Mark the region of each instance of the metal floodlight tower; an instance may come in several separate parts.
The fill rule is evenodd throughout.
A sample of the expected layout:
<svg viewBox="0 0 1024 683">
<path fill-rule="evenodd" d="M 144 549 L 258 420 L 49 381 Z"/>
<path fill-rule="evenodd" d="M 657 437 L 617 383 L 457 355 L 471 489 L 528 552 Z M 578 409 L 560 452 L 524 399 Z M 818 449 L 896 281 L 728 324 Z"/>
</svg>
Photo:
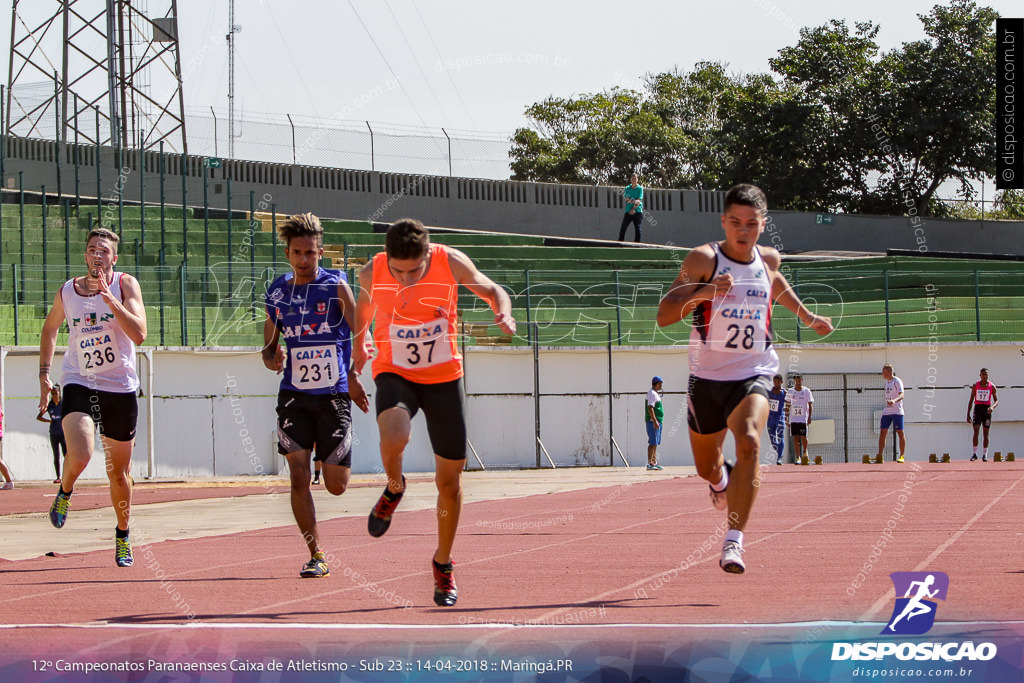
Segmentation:
<svg viewBox="0 0 1024 683">
<path fill-rule="evenodd" d="M 6 135 L 47 138 L 54 134 L 62 144 L 70 139 L 92 144 L 109 144 L 118 148 L 150 148 L 165 140 L 171 149 L 187 154 L 176 0 L 13 0 L 7 98 L 3 104 Z M 161 9 L 150 13 L 148 4 L 157 4 Z"/>
</svg>

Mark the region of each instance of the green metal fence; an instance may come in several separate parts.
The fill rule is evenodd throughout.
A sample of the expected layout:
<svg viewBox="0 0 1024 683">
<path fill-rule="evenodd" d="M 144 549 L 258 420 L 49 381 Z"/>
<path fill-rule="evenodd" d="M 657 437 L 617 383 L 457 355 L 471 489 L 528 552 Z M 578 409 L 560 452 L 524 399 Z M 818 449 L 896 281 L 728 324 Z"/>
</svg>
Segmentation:
<svg viewBox="0 0 1024 683">
<path fill-rule="evenodd" d="M 832 317 L 837 330 L 824 338 L 798 325 L 792 313 L 776 304 L 771 324 L 778 342 L 881 343 L 915 341 L 1024 341 L 1024 275 L 1020 271 L 988 272 L 977 270 L 948 271 L 852 270 L 848 267 L 803 268 L 790 276 L 799 295 L 814 311 Z M 486 303 L 462 289 L 460 303 L 467 343 L 528 345 L 532 333 L 542 345 L 604 345 L 608 341 L 604 328 L 590 323 L 609 323 L 615 345 L 669 345 L 687 343 L 689 324 L 658 328 L 655 319 L 658 303 L 673 279 L 663 272 L 623 271 L 491 271 L 487 273 L 510 294 L 516 319 L 534 324 L 509 339 L 491 324 L 494 318 Z M 147 345 L 229 346 L 262 344 L 263 294 L 276 276 L 289 270 L 286 262 L 251 258 L 244 261 L 212 260 L 209 265 L 147 265 L 137 260 L 122 269 L 136 276 L 141 284 L 149 322 Z M 5 264 L 0 275 L 0 344 L 36 344 L 46 314 L 60 285 L 70 276 L 81 274 L 81 265 Z"/>
</svg>

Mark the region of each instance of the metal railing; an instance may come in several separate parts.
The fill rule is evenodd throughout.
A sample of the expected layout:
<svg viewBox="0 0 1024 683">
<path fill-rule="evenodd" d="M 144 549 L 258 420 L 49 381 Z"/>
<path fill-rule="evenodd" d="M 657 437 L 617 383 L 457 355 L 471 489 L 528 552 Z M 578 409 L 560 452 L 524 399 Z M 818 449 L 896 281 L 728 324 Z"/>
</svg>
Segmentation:
<svg viewBox="0 0 1024 683">
<path fill-rule="evenodd" d="M 771 319 L 777 343 L 846 343 L 1008 341 L 1024 341 L 1024 275 L 1020 271 L 990 272 L 977 270 L 951 271 L 844 270 L 820 268 L 796 270 L 793 286 L 811 309 L 832 317 L 837 330 L 823 338 L 801 327 L 789 311 L 776 304 Z M 689 339 L 688 323 L 661 328 L 655 322 L 658 303 L 671 284 L 672 275 L 666 272 L 608 271 L 490 271 L 486 273 L 509 292 L 515 317 L 524 324 L 515 337 L 504 337 L 490 324 L 494 317 L 487 304 L 462 289 L 459 309 L 468 327 L 466 343 L 521 346 L 650 345 L 684 345 Z M 275 277 L 289 269 L 287 262 L 258 258 L 211 260 L 210 264 L 159 265 L 160 256 L 131 257 L 142 248 L 135 242 L 121 249 L 119 268 L 139 278 L 149 319 L 148 345 L 223 346 L 261 345 L 265 291 Z M 80 264 L 10 264 L 0 274 L 0 344 L 34 344 L 57 289 L 68 277 L 81 274 Z"/>
</svg>

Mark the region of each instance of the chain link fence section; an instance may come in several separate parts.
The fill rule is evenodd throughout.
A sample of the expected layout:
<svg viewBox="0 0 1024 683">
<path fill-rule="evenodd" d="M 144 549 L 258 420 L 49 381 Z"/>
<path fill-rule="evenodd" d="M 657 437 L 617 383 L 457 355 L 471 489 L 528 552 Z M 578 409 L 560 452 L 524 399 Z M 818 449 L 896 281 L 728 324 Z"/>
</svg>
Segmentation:
<svg viewBox="0 0 1024 683">
<path fill-rule="evenodd" d="M 507 180 L 511 174 L 509 152 L 511 145 L 510 135 L 503 133 L 484 133 L 335 119 L 326 120 L 297 115 L 248 114 L 236 123 L 235 157 L 246 160 L 397 173 Z M 187 124 L 189 150 L 191 154 L 214 157 L 225 154 L 228 147 L 228 122 L 226 114 L 211 109 L 209 113 L 198 111 L 189 113 Z"/>
<path fill-rule="evenodd" d="M 806 269 L 793 287 L 813 311 L 832 317 L 837 331 L 823 338 L 798 325 L 794 315 L 778 304 L 773 308 L 772 325 L 777 343 L 842 343 L 1024 341 L 1024 282 L 1018 272 L 907 272 Z M 605 329 L 596 323 L 608 323 L 615 346 L 680 346 L 688 343 L 689 324 L 659 328 L 655 320 L 658 303 L 672 281 L 666 274 L 606 270 L 569 272 L 535 271 L 492 271 L 487 274 L 510 294 L 515 318 L 529 324 L 512 337 L 503 336 L 493 325 L 493 315 L 487 304 L 466 290 L 460 290 L 460 313 L 468 328 L 466 344 L 530 345 L 527 329 L 533 329 L 541 346 L 605 345 L 608 341 Z M 175 248 L 143 247 L 136 238 L 121 245 L 119 268 L 139 278 L 147 306 L 151 306 L 149 344 L 208 346 L 258 345 L 262 343 L 263 296 L 272 279 L 290 268 L 281 253 L 276 261 L 264 257 L 230 260 L 220 255 L 212 259 L 208 271 L 201 263 L 183 265 Z M 29 264 L 6 263 L 0 278 L 0 344 L 34 343 L 56 291 L 67 278 L 81 274 L 79 244 L 67 260 L 64 248 L 47 251 L 47 266 L 41 254 L 32 255 Z M 18 231 L 4 231 L 3 251 L 16 254 L 20 248 Z M 28 229 L 26 244 L 38 246 L 43 233 Z M 354 270 L 349 268 L 350 281 L 354 282 Z"/>
<path fill-rule="evenodd" d="M 818 455 L 824 463 L 860 462 L 863 454 L 875 455 L 878 443 L 879 415 L 884 405 L 884 381 L 880 374 L 858 373 L 804 373 L 803 386 L 810 389 L 814 398 L 811 429 L 808 433 L 809 438 L 808 453 L 812 461 Z M 792 439 L 787 426 L 786 438 L 787 450 L 792 453 Z M 788 380 L 787 388 L 792 390 L 792 379 Z"/>
</svg>

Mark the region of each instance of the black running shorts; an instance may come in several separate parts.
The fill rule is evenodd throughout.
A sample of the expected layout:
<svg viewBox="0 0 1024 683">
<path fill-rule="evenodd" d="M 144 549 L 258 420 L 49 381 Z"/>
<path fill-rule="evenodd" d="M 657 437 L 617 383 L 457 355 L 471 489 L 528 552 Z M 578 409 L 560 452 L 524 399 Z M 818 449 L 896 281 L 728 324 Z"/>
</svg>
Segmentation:
<svg viewBox="0 0 1024 683">
<path fill-rule="evenodd" d="M 135 438 L 138 418 L 138 402 L 135 392 L 125 393 L 110 392 L 92 389 L 76 384 L 65 384 L 61 405 L 64 418 L 72 413 L 84 413 L 90 416 L 100 432 L 107 438 L 115 441 L 130 442 Z"/>
<path fill-rule="evenodd" d="M 314 460 L 330 465 L 351 467 L 351 401 L 348 393 L 326 394 L 317 395 L 287 390 L 280 390 L 277 407 L 278 423 L 278 450 L 282 455 L 302 450 L 315 450 Z"/>
<path fill-rule="evenodd" d="M 699 434 L 714 434 L 727 428 L 727 420 L 736 406 L 750 394 L 759 394 L 767 399 L 771 381 L 768 377 L 758 376 L 736 381 L 714 381 L 691 376 L 689 386 L 688 415 L 688 424 L 690 429 Z"/>
<path fill-rule="evenodd" d="M 796 436 L 807 437 L 807 423 L 799 423 L 793 422 L 790 425 L 791 436 Z"/>
<path fill-rule="evenodd" d="M 377 416 L 386 410 L 395 407 L 404 408 L 413 418 L 421 408 L 424 413 L 433 452 L 439 457 L 451 460 L 461 460 L 467 457 L 467 432 L 465 418 L 462 378 L 448 382 L 433 384 L 415 383 L 393 373 L 381 373 L 375 377 L 376 391 L 375 403 Z"/>
<path fill-rule="evenodd" d="M 985 404 L 981 405 L 975 404 L 974 407 L 972 421 L 972 425 L 980 425 L 987 428 L 991 427 L 991 414 L 989 411 L 989 405 Z"/>
</svg>

